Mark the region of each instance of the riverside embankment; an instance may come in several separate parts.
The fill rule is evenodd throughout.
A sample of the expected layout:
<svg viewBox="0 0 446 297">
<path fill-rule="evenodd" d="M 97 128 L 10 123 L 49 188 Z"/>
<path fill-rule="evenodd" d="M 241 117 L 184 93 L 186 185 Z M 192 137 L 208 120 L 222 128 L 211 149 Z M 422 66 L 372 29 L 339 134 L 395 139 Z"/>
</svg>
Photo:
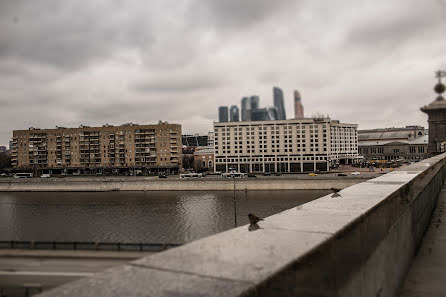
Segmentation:
<svg viewBox="0 0 446 297">
<path fill-rule="evenodd" d="M 160 179 L 157 177 L 74 177 L 41 179 L 43 178 L 24 179 L 4 178 L 0 179 L 0 192 L 87 192 L 126 191 L 225 191 L 234 189 L 234 182 L 232 179 L 225 179 L 215 176 L 207 177 L 200 179 L 180 179 L 177 175 L 166 179 Z M 365 174 L 367 175 L 353 176 L 319 175 L 320 176 L 293 175 L 236 179 L 235 184 L 235 189 L 239 191 L 262 190 L 327 190 L 333 187 L 338 188 L 343 188 L 351 186 L 377 176 L 376 174 Z"/>
</svg>

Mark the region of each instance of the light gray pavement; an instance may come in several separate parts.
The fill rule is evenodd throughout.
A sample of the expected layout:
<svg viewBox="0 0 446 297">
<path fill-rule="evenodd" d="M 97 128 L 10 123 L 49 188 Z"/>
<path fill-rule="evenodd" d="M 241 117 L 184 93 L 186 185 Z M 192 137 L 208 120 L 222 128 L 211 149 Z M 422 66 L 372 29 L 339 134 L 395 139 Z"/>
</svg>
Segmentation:
<svg viewBox="0 0 446 297">
<path fill-rule="evenodd" d="M 406 277 L 405 282 L 401 290 L 400 297 L 442 297 L 446 296 L 446 222 L 446 185 L 445 183 L 438 199 L 437 206 L 432 217 L 430 225 L 425 235 L 420 249 Z"/>
<path fill-rule="evenodd" d="M 103 271 L 109 268 L 125 264 L 131 261 L 151 254 L 152 253 L 128 252 L 92 251 L 62 251 L 40 250 L 0 250 L 0 288 L 21 288 L 30 285 L 40 286 L 45 290 L 84 277 L 92 276 L 94 273 Z"/>
</svg>

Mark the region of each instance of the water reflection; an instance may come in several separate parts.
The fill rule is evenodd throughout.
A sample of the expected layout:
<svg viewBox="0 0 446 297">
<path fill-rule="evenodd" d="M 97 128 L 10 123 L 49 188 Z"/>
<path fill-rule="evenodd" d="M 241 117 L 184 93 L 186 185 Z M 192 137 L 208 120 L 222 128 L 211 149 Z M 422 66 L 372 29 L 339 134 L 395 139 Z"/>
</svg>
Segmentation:
<svg viewBox="0 0 446 297">
<path fill-rule="evenodd" d="M 231 192 L 222 191 L 208 192 L 134 192 L 76 193 L 0 193 L 0 240 L 73 241 L 108 241 L 162 243 L 184 243 L 233 228 L 234 224 L 234 211 Z M 247 213 L 255 213 L 261 217 L 265 217 L 292 207 L 305 203 L 328 193 L 327 191 L 315 191 L 303 190 L 299 191 L 264 191 L 236 192 L 238 225 L 248 224 Z"/>
</svg>

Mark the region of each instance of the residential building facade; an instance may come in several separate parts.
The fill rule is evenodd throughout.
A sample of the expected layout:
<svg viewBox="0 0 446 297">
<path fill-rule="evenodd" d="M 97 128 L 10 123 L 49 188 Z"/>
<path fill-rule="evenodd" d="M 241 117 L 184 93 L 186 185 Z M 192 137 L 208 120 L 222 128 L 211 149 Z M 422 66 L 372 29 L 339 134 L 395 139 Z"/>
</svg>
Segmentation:
<svg viewBox="0 0 446 297">
<path fill-rule="evenodd" d="M 214 147 L 214 133 L 215 132 L 212 131 L 208 132 L 208 137 L 207 146 L 212 147 Z"/>
<path fill-rule="evenodd" d="M 178 171 L 181 164 L 181 125 L 160 122 L 156 125 L 139 125 L 131 123 L 119 126 L 106 125 L 99 127 L 80 126 L 79 128 L 67 128 L 59 127 L 55 129 L 46 129 L 30 128 L 26 130 L 13 130 L 12 164 L 15 169 L 36 169 L 54 172 L 92 171 L 98 173 L 113 169 L 124 171 L 140 169 L 146 172 L 153 171 Z"/>
<path fill-rule="evenodd" d="M 346 164 L 357 161 L 358 151 L 357 124 L 343 124 L 328 118 L 309 118 L 302 119 L 267 121 L 257 121 L 233 123 L 214 123 L 214 137 L 215 171 L 228 172 L 231 168 L 241 172 L 303 172 L 319 170 L 328 171 L 332 165 L 342 163 Z"/>
</svg>

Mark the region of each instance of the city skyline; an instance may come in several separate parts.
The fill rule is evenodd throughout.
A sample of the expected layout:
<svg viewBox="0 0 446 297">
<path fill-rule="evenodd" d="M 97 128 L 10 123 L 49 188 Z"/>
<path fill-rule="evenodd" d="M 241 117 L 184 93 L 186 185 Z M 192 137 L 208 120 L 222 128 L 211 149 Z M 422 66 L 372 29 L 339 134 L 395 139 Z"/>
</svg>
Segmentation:
<svg viewBox="0 0 446 297">
<path fill-rule="evenodd" d="M 254 91 L 262 98 L 270 98 L 270 85 L 279 85 L 285 92 L 285 107 L 290 118 L 294 109 L 291 91 L 297 88 L 305 97 L 305 116 L 319 113 L 350 122 L 358 123 L 360 129 L 413 125 L 427 126 L 427 116 L 419 112 L 419 107 L 434 100 L 432 72 L 446 67 L 442 52 L 445 47 L 443 14 L 446 9 L 444 2 L 394 1 L 377 6 L 371 1 L 341 3 L 350 9 L 338 9 L 336 14 L 326 13 L 338 3 L 324 3 L 284 1 L 277 3 L 266 1 L 186 1 L 180 4 L 172 1 L 154 1 L 149 4 L 135 0 L 122 4 L 93 1 L 86 3 L 40 1 L 36 3 L 21 1 L 3 2 L 0 6 L 0 40 L 4 46 L 0 50 L 0 145 L 8 145 L 13 129 L 26 129 L 31 126 L 45 128 L 59 126 L 76 127 L 81 124 L 95 126 L 107 123 L 117 125 L 128 122 L 149 124 L 164 120 L 182 125 L 185 133 L 205 133 L 211 130 L 219 105 L 239 105 L 241 97 Z"/>
</svg>

